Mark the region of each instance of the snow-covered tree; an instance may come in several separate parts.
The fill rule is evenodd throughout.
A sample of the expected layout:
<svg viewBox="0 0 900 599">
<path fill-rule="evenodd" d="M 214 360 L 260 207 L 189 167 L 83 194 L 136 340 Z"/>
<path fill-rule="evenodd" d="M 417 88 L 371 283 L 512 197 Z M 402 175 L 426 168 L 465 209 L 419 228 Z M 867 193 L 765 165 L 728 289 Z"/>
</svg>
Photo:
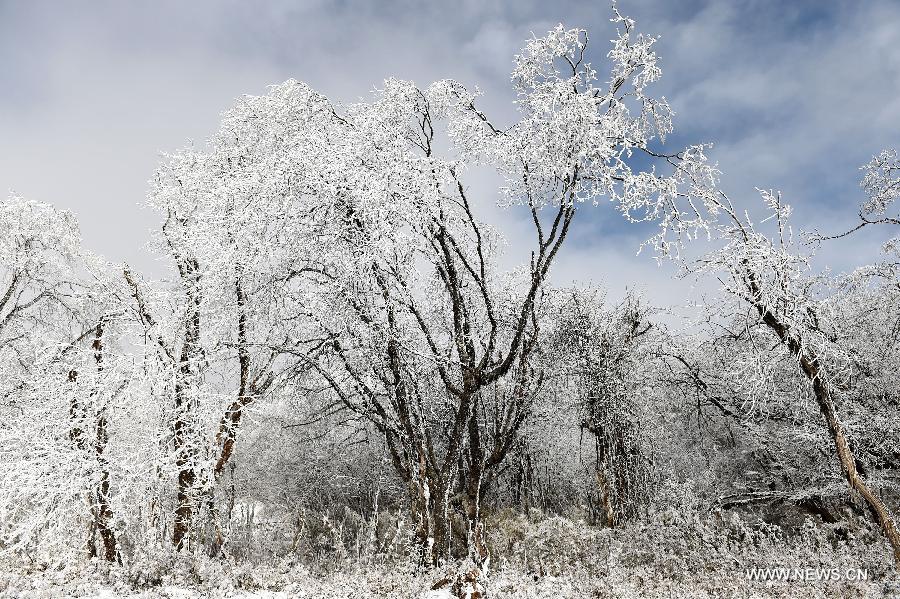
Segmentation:
<svg viewBox="0 0 900 599">
<path fill-rule="evenodd" d="M 471 546 L 479 560 L 487 557 L 481 538 L 479 495 L 486 467 L 494 459 L 481 446 L 481 428 L 475 420 L 492 385 L 525 367 L 540 335 L 537 315 L 546 278 L 581 205 L 609 199 L 632 221 L 655 217 L 673 197 L 693 196 L 696 178 L 712 176 L 699 146 L 666 157 L 653 149 L 671 130 L 671 114 L 665 102 L 648 96 L 645 89 L 660 76 L 651 38 L 634 34 L 632 21 L 616 15 L 619 33 L 610 54 L 609 78 L 601 82 L 587 58 L 587 33 L 560 27 L 530 42 L 516 58 L 513 75 L 519 119 L 504 128 L 476 107 L 477 96 L 454 81 L 441 81 L 423 89 L 409 82 L 388 80 L 372 102 L 319 111 L 330 124 L 312 120 L 321 140 L 320 152 L 298 158 L 318 167 L 325 155 L 329 166 L 319 169 L 321 183 L 312 193 L 342 221 L 333 266 L 315 274 L 325 280 L 325 310 L 313 316 L 331 340 L 315 367 L 349 409 L 369 419 L 384 435 L 397 470 L 408 485 L 424 557 L 433 562 L 448 553 L 448 507 L 461 456 L 468 452 L 464 502 Z M 496 234 L 478 220 L 480 198 L 464 183 L 468 165 L 491 166 L 505 177 L 504 203 L 530 211 L 534 227 L 534 248 L 524 268 L 508 278 L 497 272 L 493 253 L 498 245 Z M 659 163 L 660 170 L 636 169 L 631 158 L 637 152 Z M 272 92 L 276 97 L 295 84 L 290 82 Z M 514 407 L 519 423 L 528 411 Z M 439 141 L 444 130 L 449 142 Z"/>
<path fill-rule="evenodd" d="M 116 535 L 112 528 L 109 461 L 106 452 L 109 440 L 110 406 L 128 380 L 118 356 L 108 355 L 109 330 L 121 314 L 115 305 L 104 263 L 81 248 L 77 223 L 71 214 L 60 212 L 47 205 L 12 196 L 0 205 L 0 222 L 7 233 L 0 244 L 3 290 L 0 302 L 0 365 L 4 378 L 1 430 L 4 459 L 10 466 L 4 469 L 2 504 L 5 546 L 26 550 L 41 542 L 53 544 L 76 536 L 91 556 L 99 555 L 110 562 L 117 559 Z"/>
<path fill-rule="evenodd" d="M 596 520 L 607 526 L 618 526 L 640 514 L 648 504 L 658 483 L 654 462 L 656 436 L 651 428 L 652 398 L 658 352 L 649 338 L 655 332 L 649 318 L 650 312 L 635 296 L 629 296 L 618 306 L 610 310 L 604 306 L 600 295 L 575 289 L 564 294 L 556 328 L 555 350 L 558 370 L 564 372 L 563 382 L 574 387 L 579 415 L 578 426 L 593 438 L 596 485 Z"/>
<path fill-rule="evenodd" d="M 741 377 L 749 366 L 763 374 L 777 372 L 777 364 L 790 362 L 807 381 L 834 446 L 834 453 L 851 488 L 863 498 L 892 546 L 895 558 L 900 563 L 900 532 L 885 504 L 860 471 L 852 437 L 838 411 L 839 402 L 846 397 L 854 375 L 855 363 L 846 338 L 837 334 L 832 312 L 834 302 L 832 281 L 812 271 L 811 253 L 795 243 L 788 221 L 791 211 L 776 192 L 760 190 L 767 216 L 758 222 L 753 221 L 749 210 L 739 211 L 724 192 L 710 188 L 702 195 L 704 202 L 702 208 L 691 203 L 680 208 L 674 203 L 663 220 L 657 246 L 666 251 L 667 236 L 674 236 L 673 247 L 678 247 L 677 237 L 702 228 L 714 237 L 718 247 L 693 263 L 684 263 L 689 272 L 713 272 L 722 280 L 723 290 L 746 311 L 741 326 L 749 331 L 765 331 L 779 342 L 774 350 L 763 349 L 755 354 L 751 364 L 737 363 L 730 369 L 735 377 Z M 863 184 L 870 195 L 861 212 L 864 225 L 872 222 L 866 214 L 883 215 L 890 203 L 896 184 L 888 152 L 871 163 Z M 733 307 L 725 303 L 710 307 L 719 314 L 733 314 Z M 867 276 L 872 268 L 865 268 L 856 276 Z M 766 385 L 757 388 L 765 398 Z M 895 279 L 889 279 L 888 287 L 896 286 Z"/>
</svg>

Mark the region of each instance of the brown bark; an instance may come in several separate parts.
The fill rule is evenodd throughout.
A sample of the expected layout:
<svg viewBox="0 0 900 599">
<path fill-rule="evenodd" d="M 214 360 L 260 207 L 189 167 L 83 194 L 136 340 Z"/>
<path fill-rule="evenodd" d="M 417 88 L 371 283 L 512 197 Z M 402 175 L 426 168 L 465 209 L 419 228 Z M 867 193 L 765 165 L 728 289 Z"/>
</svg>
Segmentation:
<svg viewBox="0 0 900 599">
<path fill-rule="evenodd" d="M 117 544 L 115 534 L 109 524 L 112 517 L 112 512 L 109 501 L 109 474 L 108 465 L 104 454 L 108 441 L 106 406 L 102 401 L 98 409 L 96 424 L 95 454 L 100 474 L 100 478 L 95 491 L 94 519 L 95 527 L 100 536 L 103 546 L 103 557 L 106 561 L 113 562 L 117 557 L 116 548 Z M 92 345 L 98 376 L 103 373 L 103 340 L 104 324 L 102 320 L 97 328 L 96 336 Z"/>
<path fill-rule="evenodd" d="M 179 359 L 175 387 L 174 446 L 178 471 L 177 486 L 177 505 L 173 530 L 173 545 L 178 550 L 184 549 L 186 538 L 192 529 L 194 512 L 196 476 L 197 448 L 193 438 L 193 421 L 196 415 L 197 401 L 195 395 L 197 363 L 200 352 L 200 315 L 199 266 L 194 259 L 178 260 L 179 271 L 186 290 L 189 311 L 185 329 L 185 335 Z"/>
<path fill-rule="evenodd" d="M 176 510 L 172 541 L 176 549 L 180 549 L 191 526 L 192 514 L 191 495 L 190 491 L 194 484 L 193 461 L 187 458 L 188 449 L 185 442 L 186 416 L 189 412 L 187 389 L 190 384 L 194 367 L 192 362 L 199 340 L 199 295 L 193 287 L 197 284 L 196 278 L 200 274 L 192 274 L 198 267 L 196 261 L 186 261 L 175 251 L 176 262 L 182 281 L 188 295 L 189 303 L 193 305 L 189 320 L 185 327 L 185 337 L 180 355 L 177 359 L 173 349 L 158 332 L 152 335 L 157 346 L 172 363 L 177 365 L 175 389 L 175 414 L 173 418 L 174 444 L 176 455 L 176 465 L 179 469 L 177 497 L 178 506 Z M 144 300 L 139 287 L 127 265 L 123 268 L 123 276 L 132 291 L 132 296 L 136 302 L 137 315 L 149 334 L 157 325 Z"/>
<path fill-rule="evenodd" d="M 87 441 L 83 427 L 86 417 L 84 404 L 79 403 L 77 393 L 73 393 L 70 408 L 70 415 L 73 425 L 69 432 L 69 437 L 75 449 L 82 453 L 87 453 Z M 97 555 L 95 543 L 95 521 L 92 516 L 88 523 L 85 545 L 89 558 L 95 558 Z M 77 382 L 78 376 L 78 370 L 69 370 L 67 377 L 68 382 L 73 384 Z M 87 510 L 93 512 L 93 502 L 89 492 L 85 498 Z"/>
<path fill-rule="evenodd" d="M 115 534 L 109 524 L 113 516 L 109 500 L 109 474 L 108 465 L 104 454 L 108 441 L 106 408 L 99 396 L 99 381 L 97 386 L 92 392 L 92 397 L 99 403 L 95 417 L 95 437 L 93 445 L 94 455 L 100 477 L 96 487 L 89 492 L 86 501 L 91 516 L 88 526 L 86 546 L 90 558 L 98 557 L 96 535 L 99 534 L 103 549 L 102 556 L 106 561 L 117 561 L 117 544 Z M 74 393 L 70 409 L 70 414 L 74 423 L 69 435 L 76 449 L 86 454 L 89 450 L 88 438 L 84 427 L 88 414 L 86 406 L 78 402 Z M 104 367 L 103 362 L 103 339 L 105 322 L 103 318 L 92 330 L 94 335 L 92 346 L 98 380 L 102 375 Z M 78 378 L 78 372 L 72 369 L 68 374 L 68 382 L 75 383 Z"/>
<path fill-rule="evenodd" d="M 267 366 L 255 376 L 251 377 L 251 360 L 248 341 L 247 297 L 241 281 L 237 279 L 235 286 L 236 304 L 238 313 L 237 330 L 238 374 L 238 393 L 226 410 L 221 419 L 215 440 L 218 455 L 213 471 L 213 484 L 207 489 L 206 500 L 213 517 L 215 529 L 215 538 L 210 549 L 211 556 L 218 555 L 225 541 L 218 519 L 214 495 L 215 486 L 232 457 L 239 427 L 241 422 L 244 408 L 255 400 L 257 396 L 266 391 L 273 379 Z M 269 373 L 260 383 L 260 379 L 265 372 Z"/>
<path fill-rule="evenodd" d="M 838 418 L 830 389 L 819 375 L 817 362 L 801 356 L 800 361 L 803 371 L 813 381 L 814 393 L 821 412 L 825 418 L 830 434 L 835 445 L 836 453 L 845 476 L 850 486 L 862 496 L 878 522 L 892 547 L 895 561 L 900 567 L 900 533 L 892 516 L 882 501 L 858 472 L 854 455 L 842 424 Z"/>
<path fill-rule="evenodd" d="M 469 538 L 468 543 L 470 556 L 479 567 L 483 566 L 489 555 L 484 538 L 484 528 L 481 516 L 482 487 L 486 468 L 486 458 L 482 443 L 476 405 L 474 412 L 469 421 L 469 467 L 465 483 L 465 508 Z"/>
<path fill-rule="evenodd" d="M 420 565 L 434 566 L 451 557 L 450 552 L 448 496 L 449 485 L 442 481 L 429 478 L 427 474 L 410 481 L 409 493 L 412 498 L 411 505 L 411 514 L 416 525 L 415 534 L 415 541 L 418 548 Z"/>
<path fill-rule="evenodd" d="M 70 416 L 73 422 L 73 425 L 69 433 L 69 437 L 75 448 L 81 451 L 86 450 L 86 443 L 82 426 L 85 415 L 83 406 L 78 402 L 77 395 L 73 393 L 70 408 Z M 75 370 L 70 370 L 67 376 L 68 383 L 76 383 L 79 373 Z"/>
<path fill-rule="evenodd" d="M 178 506 L 175 513 L 176 518 L 173 528 L 173 546 L 178 550 L 184 548 L 186 538 L 190 531 L 192 526 L 193 508 L 193 503 L 191 491 L 195 481 L 195 476 L 193 468 L 185 468 L 183 466 L 178 475 L 178 485 L 177 498 Z"/>
<path fill-rule="evenodd" d="M 825 419 L 829 433 L 835 445 L 835 451 L 843 472 L 851 488 L 860 494 L 875 517 L 892 548 L 895 561 L 900 567 L 900 533 L 892 516 L 882 501 L 859 473 L 856 466 L 857 460 L 852 450 L 845 430 L 838 417 L 834 402 L 832 389 L 825 377 L 818 357 L 812 350 L 802 345 L 800 339 L 771 311 L 759 301 L 753 302 L 763 321 L 787 346 L 792 354 L 799 362 L 801 371 L 812 383 L 815 397 L 821 413 Z M 762 297 L 755 277 L 749 272 L 748 277 L 748 286 L 754 299 Z"/>
<path fill-rule="evenodd" d="M 194 395 L 199 360 L 201 356 L 200 339 L 201 318 L 200 313 L 200 266 L 196 259 L 184 255 L 169 241 L 187 301 L 187 313 L 181 350 L 177 358 L 173 349 L 158 333 L 152 336 L 166 357 L 176 365 L 174 398 L 173 439 L 176 466 L 178 470 L 177 485 L 177 504 L 172 540 L 173 545 L 178 551 L 184 547 L 185 541 L 192 528 L 195 498 L 197 447 L 192 438 L 197 399 Z M 145 303 L 138 286 L 127 266 L 123 270 L 124 278 L 132 290 L 132 295 L 136 303 L 138 315 L 148 332 L 156 326 L 156 322 Z M 162 230 L 168 235 L 168 228 L 176 217 L 171 213 Z"/>
<path fill-rule="evenodd" d="M 253 401 L 256 393 L 254 386 L 250 380 L 250 357 L 247 345 L 247 332 L 246 297 L 241 283 L 237 282 L 235 286 L 238 312 L 237 343 L 239 370 L 239 387 L 237 396 L 223 415 L 216 438 L 216 445 L 219 449 L 219 456 L 215 464 L 214 473 L 216 479 L 220 476 L 231 458 L 238 428 L 242 417 L 243 408 Z"/>
<path fill-rule="evenodd" d="M 603 522 L 606 526 L 615 527 L 618 523 L 610 496 L 610 486 L 603 468 L 601 466 L 596 469 L 596 476 L 598 487 L 600 494 L 600 505 Z"/>
</svg>

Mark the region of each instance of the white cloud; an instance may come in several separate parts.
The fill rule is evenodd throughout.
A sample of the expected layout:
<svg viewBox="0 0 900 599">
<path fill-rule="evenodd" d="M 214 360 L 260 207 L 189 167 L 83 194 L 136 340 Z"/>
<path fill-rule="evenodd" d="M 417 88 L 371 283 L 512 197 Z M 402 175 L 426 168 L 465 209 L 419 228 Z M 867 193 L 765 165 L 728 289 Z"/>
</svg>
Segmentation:
<svg viewBox="0 0 900 599">
<path fill-rule="evenodd" d="M 282 2 L 192 2 L 60 4 L 30 3 L 0 4 L 0 186 L 73 210 L 81 220 L 86 244 L 116 260 L 126 259 L 145 269 L 158 269 L 141 248 L 156 217 L 138 207 L 161 150 L 173 149 L 191 138 L 201 141 L 215 129 L 218 113 L 241 93 L 261 93 L 265 86 L 294 76 L 340 100 L 355 101 L 390 74 L 424 83 L 449 76 L 483 89 L 486 109 L 511 114 L 508 74 L 513 54 L 532 31 L 539 33 L 558 22 L 591 29 L 595 66 L 600 66 L 610 34 L 607 8 L 584 3 L 464 2 L 458 4 Z M 796 207 L 797 224 L 826 231 L 840 231 L 856 215 L 858 166 L 883 146 L 897 142 L 900 123 L 900 6 L 890 2 L 839 5 L 709 2 L 694 3 L 620 2 L 620 8 L 638 18 L 639 29 L 661 36 L 664 78 L 660 86 L 676 109 L 680 143 L 720 140 L 713 153 L 725 172 L 726 191 L 742 201 L 756 202 L 755 186 L 780 188 Z M 579 237 L 561 255 L 554 279 L 602 281 L 619 290 L 629 283 L 645 287 L 651 297 L 665 300 L 690 294 L 689 284 L 672 280 L 670 268 L 658 269 L 649 256 L 634 257 L 640 239 L 613 210 L 584 211 Z M 493 206 L 492 181 L 476 177 L 473 182 L 484 202 L 482 214 L 502 228 L 510 240 L 509 264 L 522 262 L 531 239 L 527 220 Z M 842 270 L 877 251 L 879 233 L 828 245 L 823 253 Z"/>
</svg>

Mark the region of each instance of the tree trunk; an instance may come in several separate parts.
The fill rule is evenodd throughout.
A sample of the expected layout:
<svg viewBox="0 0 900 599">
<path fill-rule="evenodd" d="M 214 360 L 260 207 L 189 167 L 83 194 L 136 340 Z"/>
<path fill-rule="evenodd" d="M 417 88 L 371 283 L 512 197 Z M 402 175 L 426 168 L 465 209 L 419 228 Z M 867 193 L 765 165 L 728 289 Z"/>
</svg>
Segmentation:
<svg viewBox="0 0 900 599">
<path fill-rule="evenodd" d="M 176 465 L 178 469 L 177 486 L 177 503 L 172 542 L 176 550 L 181 550 L 184 546 L 186 538 L 192 528 L 193 514 L 193 492 L 196 480 L 194 455 L 195 451 L 188 436 L 192 434 L 190 423 L 190 398 L 182 380 L 176 386 L 176 411 L 174 425 L 174 448 L 176 455 Z"/>
<path fill-rule="evenodd" d="M 196 409 L 194 393 L 198 382 L 196 376 L 201 355 L 200 342 L 200 275 L 198 262 L 194 259 L 182 256 L 170 242 L 187 300 L 188 312 L 184 327 L 184 336 L 179 356 L 175 359 L 175 350 L 166 343 L 160 335 L 155 335 L 155 341 L 175 366 L 174 413 L 172 418 L 173 440 L 176 466 L 178 470 L 177 493 L 177 505 L 172 537 L 173 546 L 178 550 L 182 549 L 186 537 L 192 528 L 193 510 L 193 490 L 196 480 L 197 447 L 189 437 L 197 433 L 193 429 Z M 140 290 L 126 265 L 122 274 L 132 290 L 132 295 L 136 303 L 141 321 L 148 330 L 156 326 L 156 322 L 143 300 Z M 162 520 L 165 534 L 165 520 Z M 163 229 L 166 233 L 166 224 Z"/>
<path fill-rule="evenodd" d="M 237 396 L 228 407 L 221 419 L 215 442 L 218 456 L 213 470 L 213 480 L 208 483 L 206 498 L 215 530 L 215 537 L 210 547 L 210 556 L 215 557 L 220 553 L 225 541 L 215 501 L 215 489 L 232 456 L 238 428 L 240 424 L 244 408 L 255 399 L 255 384 L 250 379 L 251 358 L 248 349 L 248 331 L 246 309 L 247 299 L 240 280 L 235 283 L 236 303 L 238 311 L 237 330 L 238 374 L 239 384 Z"/>
<path fill-rule="evenodd" d="M 184 285 L 189 309 L 185 325 L 185 334 L 178 363 L 175 387 L 174 446 L 178 471 L 177 492 L 177 506 L 173 531 L 173 545 L 178 551 L 184 547 L 185 541 L 193 526 L 197 461 L 199 456 L 196 440 L 195 422 L 197 409 L 198 373 L 200 356 L 200 307 L 201 303 L 199 265 L 195 259 L 178 257 L 179 272 Z"/>
<path fill-rule="evenodd" d="M 87 453 L 87 444 L 84 426 L 87 418 L 85 406 L 78 401 L 77 390 L 72 395 L 70 407 L 70 417 L 72 421 L 72 427 L 69 432 L 69 437 L 74 449 L 81 453 Z M 93 517 L 93 500 L 89 491 L 85 497 L 86 509 L 92 516 L 89 520 L 85 542 L 85 547 L 89 558 L 96 558 L 95 533 L 95 521 Z M 74 385 L 78 378 L 78 371 L 73 369 L 69 371 L 67 378 L 68 382 Z"/>
<path fill-rule="evenodd" d="M 477 414 L 477 399 L 469 421 L 469 465 L 465 483 L 465 507 L 468 539 L 467 539 L 469 554 L 479 568 L 483 568 L 490 557 L 484 539 L 484 527 L 481 517 L 482 486 L 484 481 L 486 458 L 482 443 Z"/>
<path fill-rule="evenodd" d="M 831 389 L 823 375 L 818 357 L 802 344 L 774 314 L 762 305 L 756 304 L 757 309 L 765 322 L 788 347 L 791 353 L 798 359 L 800 367 L 805 376 L 812 382 L 814 394 L 831 436 L 841 468 L 851 488 L 862 496 L 891 545 L 896 564 L 900 567 L 900 533 L 893 518 L 881 500 L 858 473 L 855 458 L 843 426 L 838 418 Z M 758 288 L 751 287 L 755 297 L 759 296 Z"/>
<path fill-rule="evenodd" d="M 236 301 L 238 311 L 237 330 L 238 373 L 239 383 L 238 394 L 226 411 L 222 418 L 216 437 L 216 446 L 218 450 L 218 456 L 214 469 L 215 479 L 219 478 L 231 458 L 244 407 L 251 403 L 255 397 L 256 392 L 250 378 L 251 359 L 248 349 L 248 327 L 246 311 L 247 297 L 239 280 L 235 285 Z"/>
<path fill-rule="evenodd" d="M 195 480 L 195 475 L 193 467 L 187 467 L 183 464 L 179 464 L 177 500 L 178 506 L 175 513 L 176 518 L 173 528 L 173 545 L 176 550 L 181 550 L 184 546 L 186 538 L 192 526 L 193 510 L 193 504 L 192 491 Z"/>
<path fill-rule="evenodd" d="M 96 421 L 96 431 L 95 452 L 100 478 L 95 491 L 95 524 L 103 545 L 103 558 L 110 562 L 116 561 L 116 536 L 109 523 L 112 517 L 112 512 L 109 501 L 109 475 L 108 464 L 104 454 L 108 441 L 106 406 L 106 399 L 99 397 L 99 392 L 95 390 L 95 394 L 99 399 L 99 403 Z M 96 330 L 96 335 L 92 345 L 98 377 L 103 374 L 103 338 L 104 324 L 102 320 Z"/>
<path fill-rule="evenodd" d="M 856 465 L 856 460 L 843 427 L 837 416 L 835 407 L 829 388 L 816 373 L 817 369 L 815 362 L 811 362 L 804 357 L 800 359 L 801 365 L 805 373 L 814 373 L 813 383 L 814 391 L 820 410 L 826 421 L 843 472 L 850 486 L 862 496 L 878 522 L 892 547 L 896 564 L 900 567 L 900 533 L 892 516 L 882 501 L 859 474 Z"/>
<path fill-rule="evenodd" d="M 596 477 L 599 494 L 600 506 L 600 518 L 604 526 L 613 527 L 617 526 L 617 520 L 611 499 L 610 485 L 604 469 L 602 465 L 598 465 L 596 469 Z"/>
<path fill-rule="evenodd" d="M 449 483 L 442 481 L 433 473 L 422 472 L 410 480 L 408 491 L 411 502 L 411 515 L 415 524 L 415 542 L 418 548 L 420 565 L 429 566 L 439 566 L 442 561 L 450 558 L 450 528 L 448 502 Z"/>
<path fill-rule="evenodd" d="M 469 555 L 479 568 L 483 568 L 490 557 L 484 537 L 484 525 L 481 515 L 481 474 L 471 477 L 467 485 L 466 500 L 465 504 L 466 510 Z"/>
</svg>

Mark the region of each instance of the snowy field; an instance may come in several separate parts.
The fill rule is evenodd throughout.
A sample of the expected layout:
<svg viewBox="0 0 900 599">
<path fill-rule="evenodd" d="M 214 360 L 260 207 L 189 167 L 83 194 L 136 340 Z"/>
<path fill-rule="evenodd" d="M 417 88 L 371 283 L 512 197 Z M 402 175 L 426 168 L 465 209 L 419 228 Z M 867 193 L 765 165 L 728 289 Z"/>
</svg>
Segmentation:
<svg viewBox="0 0 900 599">
<path fill-rule="evenodd" d="M 227 560 L 161 554 L 144 565 L 112 566 L 96 560 L 87 564 L 40 569 L 17 560 L 0 562 L 0 597 L 54 599 L 59 597 L 222 598 L 366 598 L 453 599 L 478 596 L 467 591 L 480 590 L 483 597 L 512 599 L 693 598 L 754 598 L 807 599 L 826 597 L 896 599 L 900 594 L 900 583 L 890 559 L 884 552 L 877 532 L 859 528 L 850 543 L 836 545 L 813 526 L 789 540 L 770 534 L 772 530 L 735 519 L 659 520 L 618 530 L 600 530 L 556 517 L 535 523 L 509 522 L 504 525 L 506 537 L 495 535 L 490 538 L 491 547 L 512 547 L 511 552 L 497 558 L 498 565 L 477 578 L 477 586 L 471 585 L 472 562 L 419 571 L 407 560 L 382 556 L 330 558 L 305 565 L 288 559 L 254 565 Z M 809 572 L 804 579 L 759 581 L 748 579 L 748 569 L 781 566 L 834 570 L 836 574 Z M 848 579 L 844 573 L 865 570 L 867 580 Z"/>
</svg>

